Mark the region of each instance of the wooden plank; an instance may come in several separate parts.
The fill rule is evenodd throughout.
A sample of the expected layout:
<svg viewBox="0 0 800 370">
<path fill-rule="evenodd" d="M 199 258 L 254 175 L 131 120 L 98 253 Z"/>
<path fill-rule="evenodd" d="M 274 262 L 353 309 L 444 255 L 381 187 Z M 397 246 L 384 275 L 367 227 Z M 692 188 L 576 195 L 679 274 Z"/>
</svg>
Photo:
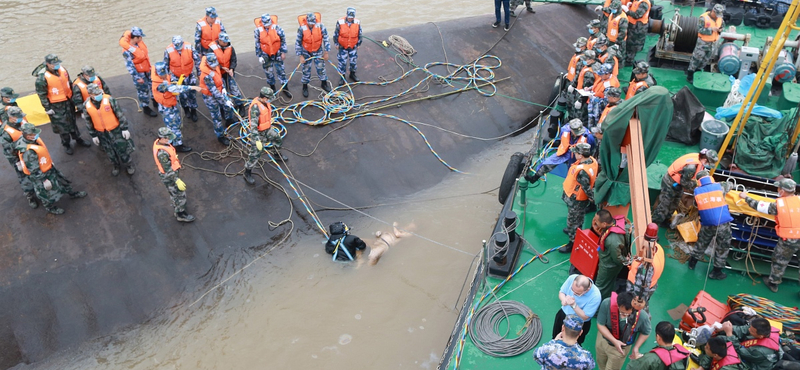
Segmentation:
<svg viewBox="0 0 800 370">
<path fill-rule="evenodd" d="M 631 196 L 634 229 L 635 237 L 638 239 L 642 238 L 647 226 L 650 222 L 651 216 L 646 168 L 645 164 L 643 139 L 641 132 L 641 123 L 635 113 L 629 122 L 629 129 L 626 135 L 630 137 L 626 139 L 625 153 L 627 153 L 628 163 L 629 184 Z M 637 254 L 643 257 L 645 243 L 637 243 Z"/>
</svg>

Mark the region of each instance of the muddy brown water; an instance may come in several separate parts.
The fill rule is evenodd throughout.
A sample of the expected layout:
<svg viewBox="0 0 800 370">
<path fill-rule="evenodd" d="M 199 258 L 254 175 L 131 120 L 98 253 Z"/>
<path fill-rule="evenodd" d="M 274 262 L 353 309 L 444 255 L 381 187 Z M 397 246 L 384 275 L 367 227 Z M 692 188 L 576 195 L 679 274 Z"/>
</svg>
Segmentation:
<svg viewBox="0 0 800 370">
<path fill-rule="evenodd" d="M 311 231 L 296 232 L 286 244 L 273 250 L 243 250 L 224 256 L 211 271 L 205 287 L 189 293 L 150 321 L 86 343 L 31 365 L 20 365 L 16 369 L 235 369 L 275 368 L 355 369 L 435 369 L 457 316 L 456 302 L 474 256 L 491 231 L 500 207 L 495 190 L 511 152 L 528 150 L 531 141 L 522 137 L 510 139 L 470 160 L 465 169 L 469 175 L 451 174 L 435 187 L 406 198 L 387 201 L 389 205 L 367 210 L 364 215 L 349 218 L 350 227 L 370 244 L 376 240 L 370 233 L 390 229 L 385 223 L 415 224 L 417 236 L 405 238 L 387 252 L 376 266 L 336 263 L 325 253 L 320 235 Z M 202 293 L 210 290 L 209 294 L 197 301 Z"/>
</svg>

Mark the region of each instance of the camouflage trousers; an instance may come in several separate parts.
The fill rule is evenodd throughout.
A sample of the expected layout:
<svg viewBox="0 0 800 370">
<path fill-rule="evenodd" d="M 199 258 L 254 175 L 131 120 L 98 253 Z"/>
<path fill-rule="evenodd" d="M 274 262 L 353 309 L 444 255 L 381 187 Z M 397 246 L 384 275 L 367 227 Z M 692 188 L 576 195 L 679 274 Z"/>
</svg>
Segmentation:
<svg viewBox="0 0 800 370">
<path fill-rule="evenodd" d="M 196 92 L 190 89 L 184 92 L 180 93 L 179 98 L 180 104 L 183 108 L 194 109 L 198 107 L 196 96 Z M 197 86 L 198 83 L 197 76 L 193 73 L 183 79 L 183 85 L 193 86 Z"/>
<path fill-rule="evenodd" d="M 576 118 L 580 119 L 584 123 L 588 122 L 588 98 L 581 96 L 579 93 L 575 92 L 573 94 L 573 98 L 567 108 L 568 108 L 569 120 Z M 577 101 L 581 101 L 581 108 L 575 108 L 573 104 Z"/>
<path fill-rule="evenodd" d="M 177 185 L 175 181 L 173 180 L 166 179 L 162 177 L 162 181 L 168 190 L 175 214 L 185 212 L 187 199 L 185 191 L 179 190 Z"/>
<path fill-rule="evenodd" d="M 259 150 L 251 138 L 248 145 L 249 153 L 248 158 L 245 163 L 245 169 L 249 169 L 251 170 L 257 166 L 259 160 L 266 150 L 270 150 L 271 152 L 275 153 L 282 143 L 282 140 L 278 131 L 274 128 L 270 128 L 270 129 L 263 131 L 256 132 L 257 140 L 261 142 L 263 146 L 261 150 Z"/>
<path fill-rule="evenodd" d="M 223 103 L 220 103 L 214 96 L 203 94 L 203 99 L 210 113 L 211 118 L 215 134 L 218 138 L 224 136 L 225 127 L 223 124 L 223 120 L 232 119 L 232 110 Z M 222 116 L 224 111 L 224 117 Z"/>
<path fill-rule="evenodd" d="M 683 189 L 680 185 L 673 187 L 674 180 L 667 174 L 665 174 L 662 180 L 661 189 L 658 199 L 658 203 L 652 214 L 652 223 L 660 224 L 671 217 L 671 215 L 677 208 L 683 193 Z"/>
<path fill-rule="evenodd" d="M 517 7 L 523 4 L 523 2 L 525 3 L 526 7 L 529 7 L 530 5 L 530 0 L 511 0 L 509 9 L 512 11 L 515 11 Z"/>
<path fill-rule="evenodd" d="M 629 24 L 626 44 L 625 63 L 627 65 L 634 65 L 636 54 L 644 48 L 648 27 L 648 23 L 640 23 L 638 22 Z"/>
<path fill-rule="evenodd" d="M 52 129 L 55 134 L 70 134 L 74 133 L 79 136 L 79 130 L 76 124 L 75 111 L 74 103 L 70 100 L 66 100 L 66 101 L 50 104 L 51 108 L 54 112 L 52 115 L 49 115 Z M 67 136 L 67 144 L 69 144 L 69 136 Z M 62 145 L 64 141 L 64 139 L 62 135 Z"/>
<path fill-rule="evenodd" d="M 617 45 L 619 50 L 619 54 L 617 54 L 617 58 L 619 62 L 619 64 L 618 69 L 622 69 L 625 65 L 625 59 L 627 47 L 626 48 L 627 42 L 626 40 L 617 40 L 619 41 L 615 43 L 609 42 L 609 48 L 613 45 Z"/>
<path fill-rule="evenodd" d="M 24 193 L 34 193 L 34 189 L 33 184 L 30 179 L 28 175 L 21 171 L 17 168 L 17 164 L 19 160 L 18 157 L 8 156 L 6 157 L 14 170 L 18 178 L 18 182 L 19 182 Z"/>
<path fill-rule="evenodd" d="M 562 193 L 562 199 L 566 204 L 568 209 L 567 222 L 567 226 L 569 239 L 570 243 L 574 241 L 577 228 L 582 227 L 584 223 L 586 211 L 589 205 L 589 200 L 582 200 L 584 201 L 577 200 L 567 197 L 565 193 Z"/>
<path fill-rule="evenodd" d="M 119 127 L 109 132 L 98 132 L 97 136 L 100 142 L 100 146 L 105 152 L 107 156 L 114 166 L 118 167 L 122 165 L 131 165 L 131 158 L 130 154 L 135 150 L 135 147 L 132 139 L 125 140 L 122 135 L 122 131 Z"/>
<path fill-rule="evenodd" d="M 327 81 L 328 79 L 326 74 L 325 65 L 326 61 L 322 59 L 323 51 L 319 51 L 314 53 L 308 53 L 304 51 L 302 55 L 307 59 L 302 66 L 302 77 L 301 81 L 304 85 L 310 82 L 311 74 L 311 64 L 314 63 L 316 70 L 318 76 L 321 81 Z M 310 60 L 308 59 L 313 57 L 317 57 L 316 59 Z"/>
<path fill-rule="evenodd" d="M 731 223 L 727 222 L 717 226 L 702 226 L 699 232 L 697 242 L 695 243 L 692 255 L 695 259 L 699 260 L 703 257 L 704 253 L 708 246 L 714 240 L 716 244 L 713 253 L 713 266 L 719 268 L 724 268 L 726 263 L 727 256 L 731 247 Z"/>
<path fill-rule="evenodd" d="M 137 97 L 141 108 L 148 106 L 152 98 L 152 85 L 149 72 L 147 73 L 139 73 L 135 76 L 132 77 L 135 87 L 137 91 Z M 144 81 L 140 84 L 137 80 L 141 78 Z"/>
<path fill-rule="evenodd" d="M 535 174 L 540 178 L 551 171 L 559 165 L 555 164 L 542 164 L 539 168 L 535 170 Z"/>
<path fill-rule="evenodd" d="M 772 283 L 776 284 L 780 284 L 783 276 L 788 265 L 792 258 L 792 256 L 800 250 L 800 239 L 780 239 L 778 242 L 773 252 L 770 276 L 769 278 Z"/>
<path fill-rule="evenodd" d="M 68 194 L 73 192 L 71 182 L 64 177 L 63 174 L 54 167 L 45 173 L 43 178 L 38 180 L 31 179 L 37 198 L 41 201 L 45 208 L 49 208 L 62 197 L 63 194 Z M 44 184 L 44 180 L 49 180 L 52 186 L 50 190 L 45 189 Z"/>
<path fill-rule="evenodd" d="M 698 37 L 697 43 L 693 52 L 691 60 L 689 65 L 688 70 L 692 71 L 696 71 L 704 68 L 709 62 L 714 54 L 715 42 L 707 42 L 702 40 Z"/>
<path fill-rule="evenodd" d="M 587 121 L 583 121 L 584 125 L 590 128 L 596 126 L 603 111 L 607 105 L 609 101 L 605 98 L 600 98 L 595 96 L 591 96 L 589 100 L 587 108 Z"/>
<path fill-rule="evenodd" d="M 266 76 L 269 85 L 275 85 L 275 76 L 277 75 L 278 80 L 281 86 L 285 85 L 287 82 L 287 78 L 284 66 L 284 62 L 280 58 L 280 54 L 276 53 L 275 55 L 271 56 L 265 57 L 265 62 L 262 66 Z"/>
<path fill-rule="evenodd" d="M 639 288 L 642 284 L 642 275 L 636 274 L 636 284 L 632 283 L 629 281 L 626 282 L 626 291 L 633 293 L 636 296 L 641 296 L 644 301 L 648 302 L 656 290 L 658 285 L 650 286 L 643 289 Z"/>
<path fill-rule="evenodd" d="M 164 124 L 175 134 L 176 138 L 172 142 L 174 146 L 182 145 L 182 134 L 181 130 L 182 124 L 182 120 L 178 106 L 176 105 L 172 107 L 166 107 L 159 104 L 158 109 L 163 119 Z"/>
<path fill-rule="evenodd" d="M 349 61 L 350 71 L 351 73 L 355 73 L 357 69 L 357 47 L 349 50 L 344 48 L 339 47 L 337 56 L 338 64 L 338 70 L 342 75 L 346 75 L 348 61 Z"/>
</svg>

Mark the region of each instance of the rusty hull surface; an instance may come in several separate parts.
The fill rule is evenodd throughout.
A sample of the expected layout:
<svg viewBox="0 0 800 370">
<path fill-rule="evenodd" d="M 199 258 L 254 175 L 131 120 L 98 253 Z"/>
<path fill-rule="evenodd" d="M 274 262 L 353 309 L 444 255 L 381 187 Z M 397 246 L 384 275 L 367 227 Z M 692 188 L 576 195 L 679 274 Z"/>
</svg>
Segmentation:
<svg viewBox="0 0 800 370">
<path fill-rule="evenodd" d="M 76 189 L 89 191 L 88 198 L 75 200 L 65 197 L 57 204 L 67 210 L 63 216 L 48 215 L 43 208 L 30 210 L 7 163 L 0 165 L 0 204 L 6 216 L 0 226 L 0 368 L 38 361 L 58 351 L 66 351 L 90 339 L 109 334 L 125 326 L 143 322 L 164 308 L 175 304 L 176 295 L 199 296 L 219 256 L 234 250 L 273 244 L 288 228 L 269 229 L 265 221 L 284 219 L 290 210 L 284 194 L 259 179 L 254 187 L 247 186 L 240 176 L 229 178 L 221 175 L 184 168 L 180 176 L 188 186 L 188 210 L 199 219 L 190 225 L 175 221 L 166 191 L 157 176 L 150 149 L 162 119 L 145 117 L 131 100 L 122 99 L 137 147 L 134 157 L 138 172 L 132 176 L 111 177 L 111 166 L 99 148 L 76 148 L 74 156 L 66 156 L 49 127 L 44 127 L 42 137 L 51 150 L 55 165 L 73 182 Z M 523 12 L 504 39 L 502 28 L 492 28 L 493 15 L 438 23 L 444 42 L 433 23 L 366 34 L 371 38 L 384 41 L 391 33 L 405 37 L 419 52 L 412 57 L 417 64 L 444 60 L 443 44 L 451 63 L 468 63 L 495 45 L 490 53 L 502 58 L 503 66 L 496 70 L 496 78 L 512 77 L 496 86 L 501 94 L 545 104 L 556 75 L 565 69 L 575 39 L 585 33 L 583 25 L 594 15 L 586 7 L 551 4 L 538 7 L 536 15 Z M 440 182 L 450 171 L 435 159 L 416 132 L 403 123 L 379 117 L 355 119 L 349 126 L 330 135 L 311 156 L 303 157 L 286 152 L 290 169 L 298 179 L 352 206 L 367 205 L 388 198 L 408 195 Z M 518 129 L 542 108 L 504 97 L 485 97 L 473 91 L 389 109 L 381 112 L 479 137 L 496 137 Z M 457 168 L 468 158 L 497 143 L 468 139 L 420 125 L 436 152 Z M 379 76 L 397 76 L 401 73 L 392 54 L 366 39 L 359 52 L 359 76 L 364 80 L 377 80 Z M 323 136 L 340 124 L 322 127 L 291 124 L 283 147 L 298 153 L 309 153 Z M 201 116 L 199 122 L 184 121 L 184 142 L 198 151 L 218 151 L 223 148 L 215 139 L 210 122 Z M 237 45 L 242 74 L 264 76 L 249 45 Z M 421 72 L 392 87 L 357 87 L 356 96 L 396 93 L 420 80 Z M 129 75 L 107 78 L 114 97 L 136 96 Z M 256 78 L 237 78 L 246 96 L 254 96 L 265 82 Z M 203 161 L 195 155 L 186 158 L 186 163 L 222 171 L 228 162 Z M 293 218 L 302 229 L 313 227 L 298 201 Z M 306 194 L 319 205 L 340 206 L 307 189 Z M 298 73 L 289 84 L 296 100 L 301 97 Z M 274 169 L 267 169 L 267 175 L 289 189 L 283 177 Z M 450 87 L 431 83 L 430 94 L 451 91 Z M 344 213 L 325 212 L 323 222 L 348 216 Z M 66 66 L 74 70 L 87 61 L 72 61 Z M 287 71 L 299 61 L 293 54 L 287 63 Z M 241 171 L 242 162 L 232 164 L 231 171 Z M 88 137 L 82 119 L 78 120 L 84 137 Z M 199 97 L 201 113 L 209 114 Z"/>
</svg>

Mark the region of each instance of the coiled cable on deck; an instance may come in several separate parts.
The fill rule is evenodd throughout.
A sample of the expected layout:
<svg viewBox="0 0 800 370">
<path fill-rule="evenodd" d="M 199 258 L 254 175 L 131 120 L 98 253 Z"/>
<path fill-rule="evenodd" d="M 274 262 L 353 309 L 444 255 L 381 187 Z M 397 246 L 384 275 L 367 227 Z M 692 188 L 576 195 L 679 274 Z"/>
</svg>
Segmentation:
<svg viewBox="0 0 800 370">
<path fill-rule="evenodd" d="M 492 302 L 476 312 L 469 326 L 470 337 L 476 347 L 485 353 L 495 357 L 512 357 L 523 353 L 535 347 L 541 339 L 542 333 L 542 327 L 540 318 L 521 302 L 509 300 Z M 518 337 L 511 339 L 507 339 L 510 329 L 510 323 L 509 316 L 515 314 L 522 315 L 527 319 L 523 328 L 517 333 Z M 508 326 L 504 335 L 500 335 L 499 326 L 503 318 Z"/>
</svg>

